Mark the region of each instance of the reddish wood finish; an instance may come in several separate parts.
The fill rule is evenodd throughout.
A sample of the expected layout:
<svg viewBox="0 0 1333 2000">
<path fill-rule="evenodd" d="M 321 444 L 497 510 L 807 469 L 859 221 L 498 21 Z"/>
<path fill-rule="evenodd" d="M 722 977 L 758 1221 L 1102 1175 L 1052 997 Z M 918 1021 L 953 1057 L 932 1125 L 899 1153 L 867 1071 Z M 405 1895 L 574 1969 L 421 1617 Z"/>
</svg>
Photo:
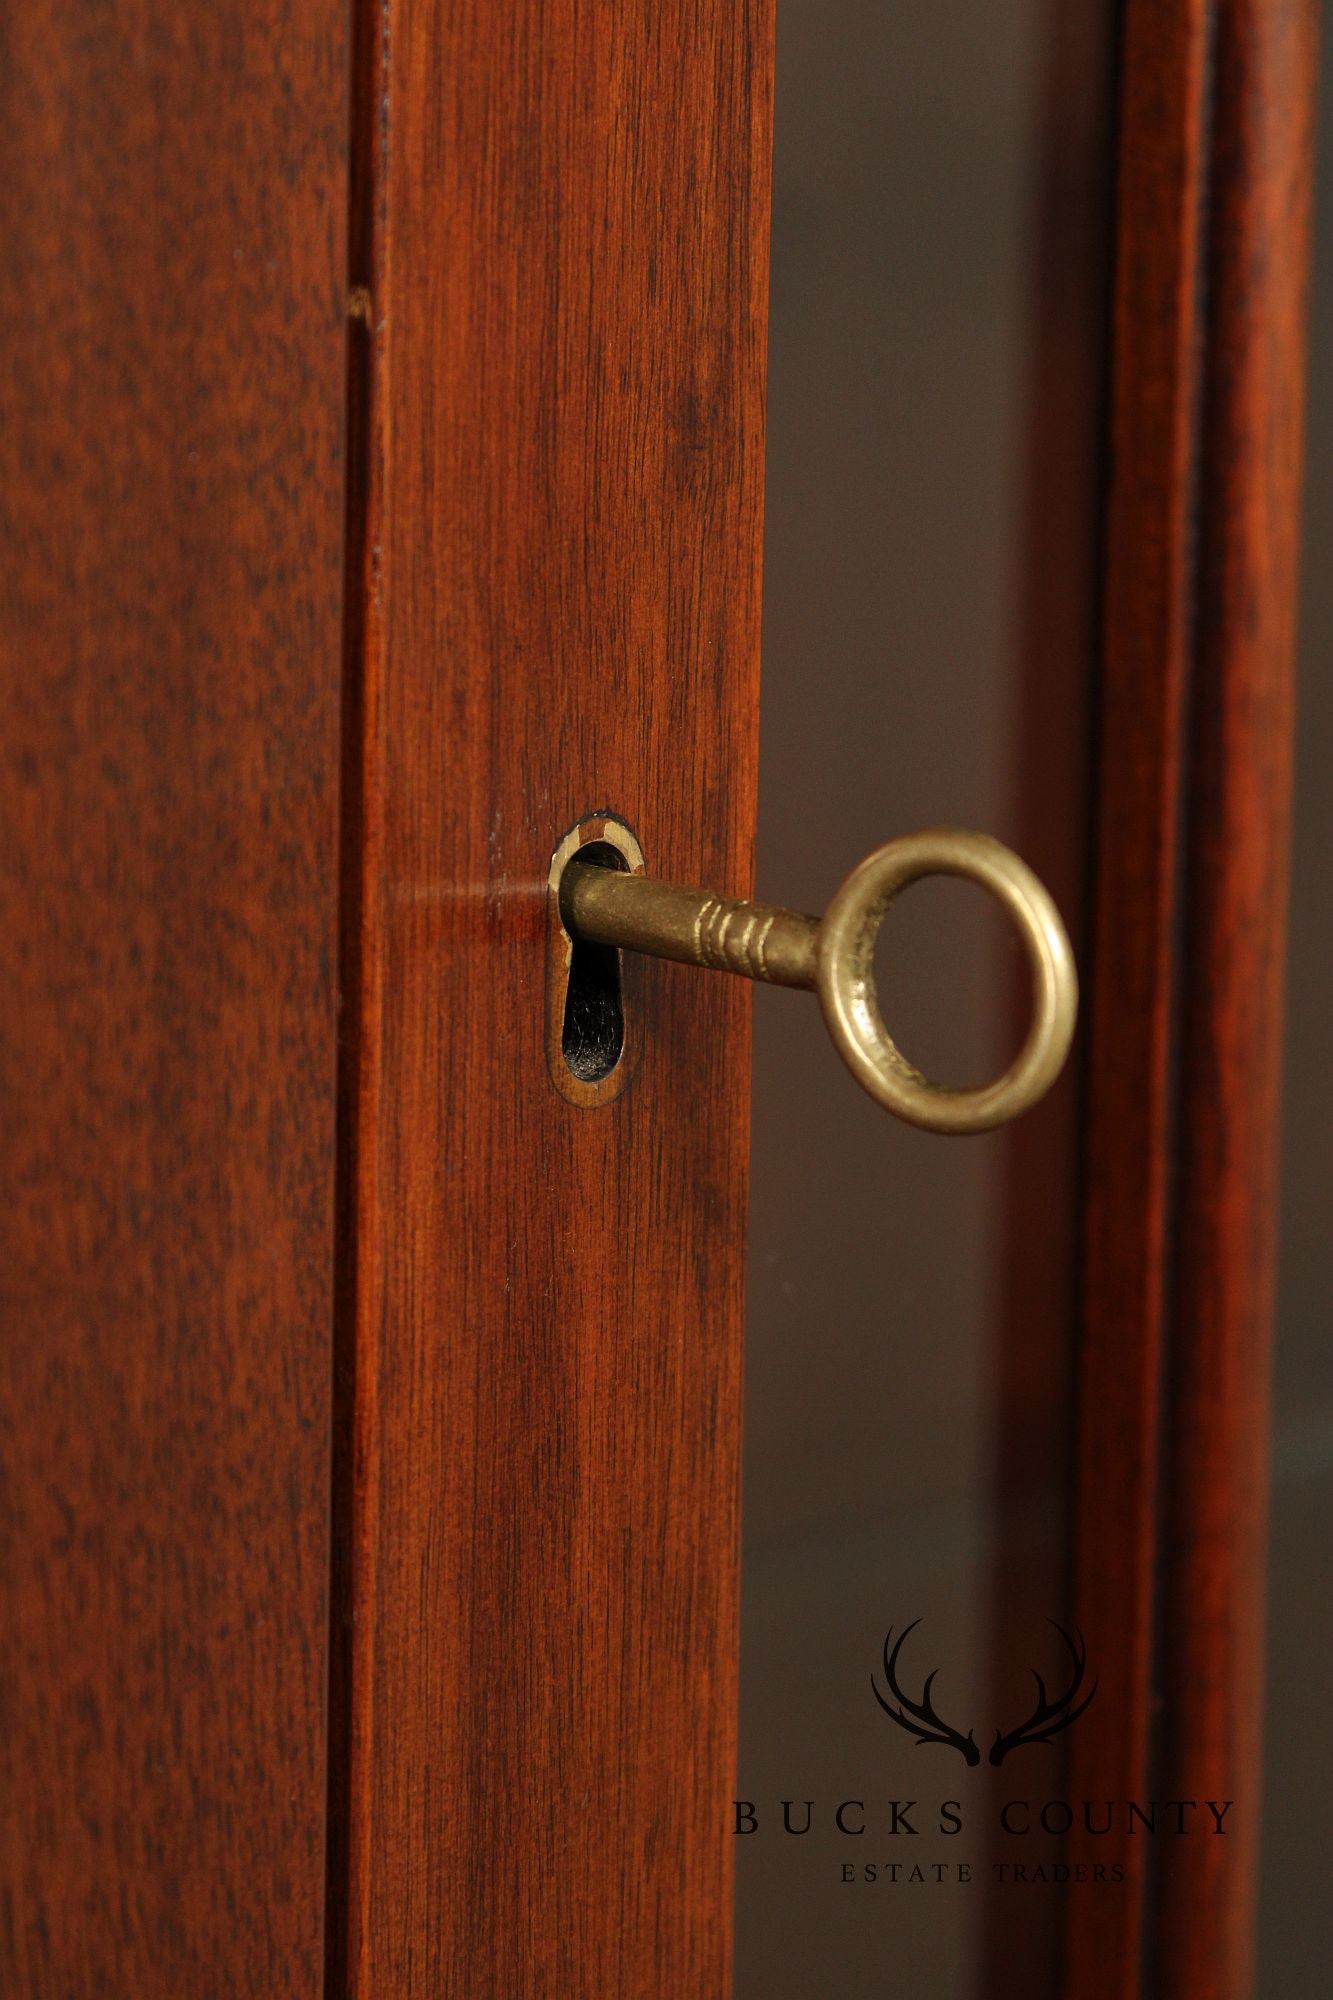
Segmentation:
<svg viewBox="0 0 1333 2000">
<path fill-rule="evenodd" d="M 1177 1842 L 1149 1922 L 1143 1841 L 1098 1849 L 1130 1871 L 1125 1894 L 1071 1901 L 1066 1988 L 1076 2000 L 1138 1994 L 1145 1965 L 1162 1996 L 1246 1993 L 1253 1841 L 1259 1815 L 1257 1737 L 1270 1246 L 1286 826 L 1313 44 L 1309 1 L 1130 3 L 1122 55 L 1118 224 L 1091 1047 L 1075 1599 L 1101 1679 L 1096 1724 L 1070 1735 L 1070 1797 L 1234 1797 L 1230 1836 Z"/>
<path fill-rule="evenodd" d="M 1232 1838 L 1177 1843 L 1166 1851 L 1157 1920 L 1155 1993 L 1163 2000 L 1239 2000 L 1251 1991 L 1252 1932 L 1260 1813 L 1263 1637 L 1277 1140 L 1293 719 L 1293 675 L 1317 19 L 1316 0 L 1237 0 L 1218 15 L 1208 270 L 1209 315 L 1219 337 L 1209 342 L 1200 456 L 1199 582 L 1191 770 L 1171 1389 L 1167 1406 L 1167 1499 L 1161 1681 L 1165 1700 L 1158 1770 L 1163 1796 L 1236 1799 Z"/>
<path fill-rule="evenodd" d="M 0 1989 L 12 1996 L 304 1996 L 321 1993 L 340 583 L 346 43 L 338 4 L 61 7 L 38 0 L 7 16 L 0 148 L 7 324 L 0 406 L 0 926 L 5 964 L 0 1023 Z"/>
<path fill-rule="evenodd" d="M 351 237 L 357 328 L 345 632 L 344 1041 L 328 1991 L 726 1994 L 748 997 L 739 985 L 649 966 L 640 984 L 642 1059 L 621 1098 L 576 1110 L 550 1087 L 543 1053 L 547 859 L 579 813 L 623 813 L 653 869 L 743 891 L 750 884 L 757 645 L 771 25 L 768 0 L 631 0 L 589 22 L 571 0 L 416 0 L 361 11 Z M 344 280 L 340 8 L 212 10 L 187 25 L 147 0 L 75 30 L 47 0 L 14 16 L 5 78 L 24 115 L 0 123 L 10 301 L 0 478 L 0 1985 L 23 1994 L 321 1993 Z M 1072 1798 L 1234 1797 L 1227 1839 L 1175 1843 L 1151 1893 L 1135 1847 L 1124 1894 L 1071 1898 L 1064 1985 L 1070 2000 L 1235 2000 L 1248 1991 L 1272 1237 L 1314 0 L 1127 0 L 1121 76 L 1074 1603 L 1100 1678 L 1095 1723 L 1070 1735 Z"/>
<path fill-rule="evenodd" d="M 771 57 L 768 0 L 633 0 L 614 8 L 409 0 L 373 17 L 373 80 L 364 105 L 369 164 L 355 240 L 368 307 L 360 770 L 352 808 L 363 871 L 350 885 L 355 1257 L 342 1363 L 351 1490 L 343 1577 L 348 1775 L 338 1810 L 333 1987 L 363 1994 L 709 1994 L 728 1991 L 731 1887 L 728 1820 L 734 1761 L 739 1380 L 750 998 L 740 984 L 665 965 L 644 967 L 639 1067 L 622 1097 L 578 1110 L 552 1088 L 544 1052 L 545 876 L 554 841 L 583 811 L 609 806 L 629 818 L 654 870 L 730 890 L 749 886 L 754 808 Z"/>
<path fill-rule="evenodd" d="M 1200 217 L 1204 163 L 1205 0 L 1129 0 L 1123 27 L 1105 588 L 1092 965 L 1087 998 L 1086 1193 L 1081 1356 L 1075 1473 L 1074 1608 L 1100 1677 L 1096 1717 L 1068 1739 L 1069 1797 L 1148 1798 L 1149 1694 L 1157 1523 L 1158 1403 L 1161 1382 L 1173 1112 L 1171 1058 L 1183 715 L 1191 639 Z M 1137 1994 L 1144 1904 L 1140 1847 L 1118 1839 L 1113 1859 L 1127 1870 L 1124 1892 L 1071 1903 L 1066 1976 L 1070 1996 Z"/>
</svg>

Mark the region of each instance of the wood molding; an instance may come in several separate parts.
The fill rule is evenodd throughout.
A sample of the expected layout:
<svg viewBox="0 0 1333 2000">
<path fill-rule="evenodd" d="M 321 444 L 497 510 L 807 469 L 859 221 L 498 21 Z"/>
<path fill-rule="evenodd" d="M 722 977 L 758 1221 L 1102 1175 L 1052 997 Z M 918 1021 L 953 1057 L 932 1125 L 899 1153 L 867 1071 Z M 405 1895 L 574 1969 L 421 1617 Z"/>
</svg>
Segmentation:
<svg viewBox="0 0 1333 2000">
<path fill-rule="evenodd" d="M 1118 207 L 1088 1109 L 1088 1170 L 1075 1541 L 1075 1605 L 1101 1676 L 1097 1724 L 1070 1739 L 1070 1797 L 1235 1797 L 1235 1829 L 1226 1840 L 1178 1842 L 1152 1888 L 1142 1842 L 1105 1852 L 1128 1868 L 1125 1892 L 1070 1904 L 1065 1990 L 1077 2000 L 1139 1995 L 1147 1967 L 1156 1995 L 1239 1996 L 1247 1992 L 1258 1781 L 1259 1677 L 1276 1096 L 1291 735 L 1291 695 L 1314 60 L 1312 4 L 1129 0 L 1122 48 Z"/>
<path fill-rule="evenodd" d="M 1196 660 L 1191 706 L 1189 851 L 1186 866 L 1171 1374 L 1167 1408 L 1159 1784 L 1167 1797 L 1235 1797 L 1233 1836 L 1173 1845 L 1164 1855 L 1153 1953 L 1160 2000 L 1241 2000 L 1251 1992 L 1254 1907 L 1262 1794 L 1263 1655 L 1279 1097 L 1292 768 L 1295 636 L 1316 58 L 1316 0 L 1247 0 L 1220 9 L 1216 33 L 1208 258 L 1209 342 L 1200 451 Z"/>
</svg>

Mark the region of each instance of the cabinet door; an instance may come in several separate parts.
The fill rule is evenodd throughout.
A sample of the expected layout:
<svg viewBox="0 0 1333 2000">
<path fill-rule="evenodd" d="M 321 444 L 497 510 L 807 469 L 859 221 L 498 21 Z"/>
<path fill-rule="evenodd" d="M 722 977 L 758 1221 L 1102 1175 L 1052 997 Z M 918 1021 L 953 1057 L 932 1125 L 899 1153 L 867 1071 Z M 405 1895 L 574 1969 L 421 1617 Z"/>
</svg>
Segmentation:
<svg viewBox="0 0 1333 2000">
<path fill-rule="evenodd" d="M 771 62 L 768 0 L 641 0 L 588 14 L 573 4 L 465 7 L 428 0 L 397 12 L 360 73 L 353 249 L 355 466 L 350 509 L 344 1095 L 335 1648 L 334 1946 L 350 1991 L 385 1994 L 720 1994 L 728 1987 L 731 1881 L 727 1816 L 735 1749 L 741 1300 L 748 1130 L 749 999 L 742 982 L 645 961 L 625 989 L 626 1085 L 612 1096 L 555 1087 L 547 1029 L 552 851 L 587 814 L 619 815 L 655 874 L 737 893 L 750 887 L 755 786 Z"/>
</svg>

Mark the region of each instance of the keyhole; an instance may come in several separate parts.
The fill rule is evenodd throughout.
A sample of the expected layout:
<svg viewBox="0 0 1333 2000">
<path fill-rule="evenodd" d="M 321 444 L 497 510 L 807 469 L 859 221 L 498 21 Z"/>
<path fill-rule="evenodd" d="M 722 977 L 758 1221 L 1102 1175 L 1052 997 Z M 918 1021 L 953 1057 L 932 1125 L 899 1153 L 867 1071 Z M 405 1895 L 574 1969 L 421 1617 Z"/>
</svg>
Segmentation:
<svg viewBox="0 0 1333 2000">
<path fill-rule="evenodd" d="M 595 1083 L 609 1075 L 622 1057 L 625 1033 L 621 981 L 621 954 L 616 947 L 574 936 L 561 1034 L 562 1054 L 571 1073 L 582 1082 Z M 578 850 L 577 862 L 628 871 L 624 856 L 609 843 L 593 842 Z"/>
<path fill-rule="evenodd" d="M 609 1103 L 623 1090 L 637 1058 L 635 1007 L 637 984 L 632 963 L 627 969 L 619 948 L 573 936 L 560 916 L 560 881 L 571 861 L 631 873 L 643 868 L 643 855 L 629 827 L 613 813 L 586 814 L 557 844 L 550 870 L 548 1010 L 547 1046 L 550 1075 L 560 1093 L 584 1109 Z"/>
</svg>

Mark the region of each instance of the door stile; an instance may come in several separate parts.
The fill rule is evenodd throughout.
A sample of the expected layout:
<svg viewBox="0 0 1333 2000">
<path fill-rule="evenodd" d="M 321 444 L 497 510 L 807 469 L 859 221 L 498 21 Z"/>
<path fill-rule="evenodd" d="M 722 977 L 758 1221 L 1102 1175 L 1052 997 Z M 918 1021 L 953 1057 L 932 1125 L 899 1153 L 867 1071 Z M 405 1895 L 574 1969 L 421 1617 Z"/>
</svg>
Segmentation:
<svg viewBox="0 0 1333 2000">
<path fill-rule="evenodd" d="M 677 966 L 645 965 L 627 997 L 637 1061 L 614 1100 L 581 1106 L 553 1086 L 547 1051 L 548 868 L 557 842 L 584 814 L 610 810 L 628 821 L 655 873 L 742 893 L 750 887 L 755 794 L 772 25 L 767 1 L 495 7 L 419 0 L 369 12 L 358 39 L 362 207 L 353 235 L 367 366 L 352 755 L 346 826 L 344 1227 L 352 1231 L 340 1342 L 338 1696 L 331 1992 L 721 1994 L 729 1988 L 731 1878 L 728 1814 L 735 1754 L 741 1305 L 748 1121 L 748 995 Z"/>
</svg>

